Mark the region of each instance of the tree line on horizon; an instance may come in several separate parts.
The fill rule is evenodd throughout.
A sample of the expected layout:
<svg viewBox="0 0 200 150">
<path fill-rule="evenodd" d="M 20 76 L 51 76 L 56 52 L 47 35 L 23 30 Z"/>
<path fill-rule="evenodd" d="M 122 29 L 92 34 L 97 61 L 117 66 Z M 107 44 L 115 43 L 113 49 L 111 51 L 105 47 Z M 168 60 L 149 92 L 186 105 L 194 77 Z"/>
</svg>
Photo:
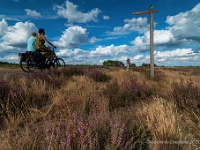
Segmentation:
<svg viewBox="0 0 200 150">
<path fill-rule="evenodd" d="M 107 66 L 120 67 L 124 67 L 125 65 L 123 62 L 115 60 L 107 60 L 103 62 L 103 66 Z M 11 65 L 16 65 L 18 64 L 6 62 L 0 61 L 0 66 L 11 66 L 9 65 L 13 66 Z M 142 65 L 140 66 L 145 67 L 150 67 L 150 64 L 148 63 L 142 63 Z M 131 67 L 136 67 L 136 64 L 135 63 L 131 63 Z M 154 66 L 157 66 L 155 63 Z"/>
</svg>

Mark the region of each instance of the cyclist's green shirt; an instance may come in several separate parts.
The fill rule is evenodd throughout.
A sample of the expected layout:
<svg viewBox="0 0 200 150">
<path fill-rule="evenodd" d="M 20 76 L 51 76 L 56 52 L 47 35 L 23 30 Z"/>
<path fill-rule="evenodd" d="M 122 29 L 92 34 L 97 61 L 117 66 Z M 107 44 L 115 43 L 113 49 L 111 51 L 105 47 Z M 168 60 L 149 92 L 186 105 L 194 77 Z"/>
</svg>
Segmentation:
<svg viewBox="0 0 200 150">
<path fill-rule="evenodd" d="M 36 37 L 35 45 L 35 49 L 38 50 L 45 51 L 46 50 L 46 46 L 43 44 L 45 44 L 45 40 L 43 40 L 38 34 Z"/>
<path fill-rule="evenodd" d="M 41 36 L 37 35 L 36 37 L 35 46 L 36 51 L 42 51 L 41 54 L 43 54 L 46 58 L 54 54 L 54 52 L 49 48 L 44 45 L 45 44 L 45 40 L 44 39 L 43 40 Z"/>
</svg>

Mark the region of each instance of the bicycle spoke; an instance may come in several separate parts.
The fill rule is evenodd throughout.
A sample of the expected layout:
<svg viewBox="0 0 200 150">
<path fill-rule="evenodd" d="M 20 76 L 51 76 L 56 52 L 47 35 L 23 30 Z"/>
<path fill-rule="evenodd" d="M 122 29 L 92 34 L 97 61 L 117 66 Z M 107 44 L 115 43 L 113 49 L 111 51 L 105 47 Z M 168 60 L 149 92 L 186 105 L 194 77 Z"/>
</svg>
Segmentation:
<svg viewBox="0 0 200 150">
<path fill-rule="evenodd" d="M 64 68 L 65 68 L 65 63 L 63 59 L 59 58 L 57 58 L 56 61 L 57 68 L 61 69 Z"/>
</svg>

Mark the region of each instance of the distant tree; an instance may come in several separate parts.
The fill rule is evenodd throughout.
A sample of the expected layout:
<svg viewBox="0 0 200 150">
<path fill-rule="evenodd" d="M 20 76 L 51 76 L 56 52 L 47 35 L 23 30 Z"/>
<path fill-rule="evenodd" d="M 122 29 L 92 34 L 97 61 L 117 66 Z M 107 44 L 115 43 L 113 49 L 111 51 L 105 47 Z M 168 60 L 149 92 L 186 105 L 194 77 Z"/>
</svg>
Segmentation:
<svg viewBox="0 0 200 150">
<path fill-rule="evenodd" d="M 150 67 L 150 64 L 146 63 L 144 63 L 140 66 L 146 67 Z M 158 65 L 154 64 L 155 67 Z"/>
<path fill-rule="evenodd" d="M 150 67 L 150 64 L 146 63 L 144 63 L 140 66 L 146 67 Z"/>
<path fill-rule="evenodd" d="M 136 67 L 136 64 L 135 63 L 131 63 L 131 67 Z"/>
<path fill-rule="evenodd" d="M 124 63 L 119 61 L 113 60 L 108 60 L 103 62 L 103 66 L 124 66 Z"/>
<path fill-rule="evenodd" d="M 4 62 L 0 61 L 0 64 L 4 64 L 2 65 L 7 64 L 11 64 L 7 62 Z"/>
</svg>

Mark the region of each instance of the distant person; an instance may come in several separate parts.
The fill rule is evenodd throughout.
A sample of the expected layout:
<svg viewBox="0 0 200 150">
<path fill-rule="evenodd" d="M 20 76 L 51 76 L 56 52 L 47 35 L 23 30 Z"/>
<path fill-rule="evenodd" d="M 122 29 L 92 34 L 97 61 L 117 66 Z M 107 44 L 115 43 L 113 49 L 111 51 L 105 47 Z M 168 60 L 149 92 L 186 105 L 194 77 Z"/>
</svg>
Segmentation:
<svg viewBox="0 0 200 150">
<path fill-rule="evenodd" d="M 35 51 L 35 47 L 36 35 L 38 35 L 34 32 L 33 31 L 27 42 L 27 51 L 33 51 L 31 52 Z"/>
<path fill-rule="evenodd" d="M 128 72 L 129 70 L 131 65 L 129 57 L 126 62 L 126 67 Z"/>
<path fill-rule="evenodd" d="M 45 30 L 41 28 L 41 29 L 38 30 L 38 34 L 39 33 L 36 37 L 35 45 L 36 51 L 40 52 L 45 58 L 50 58 L 50 64 L 52 61 L 52 59 L 55 53 L 48 47 L 45 46 L 45 42 L 46 42 L 53 47 L 55 48 L 57 47 L 53 45 L 45 36 Z"/>
</svg>

